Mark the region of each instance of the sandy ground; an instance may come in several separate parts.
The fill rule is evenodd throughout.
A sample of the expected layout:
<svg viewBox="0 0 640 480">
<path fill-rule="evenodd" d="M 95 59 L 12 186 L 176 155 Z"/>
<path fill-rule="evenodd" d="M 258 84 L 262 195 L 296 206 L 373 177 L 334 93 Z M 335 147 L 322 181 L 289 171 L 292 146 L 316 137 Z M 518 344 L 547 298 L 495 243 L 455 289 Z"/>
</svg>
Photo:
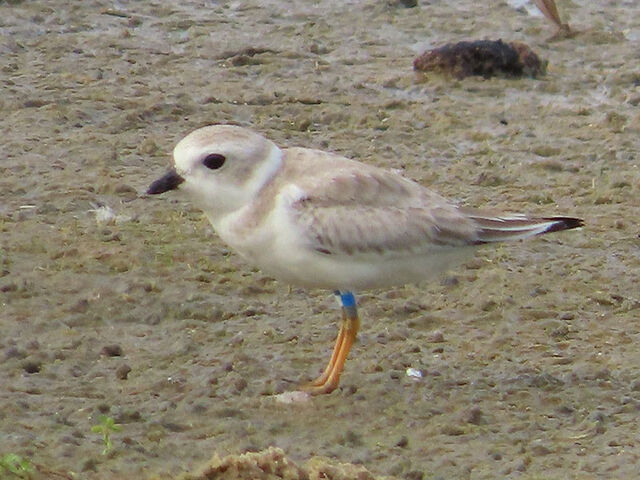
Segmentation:
<svg viewBox="0 0 640 480">
<path fill-rule="evenodd" d="M 41 478 L 168 478 L 198 469 L 215 454 L 222 457 L 277 447 L 299 465 L 317 456 L 364 466 L 373 476 L 415 479 L 572 478 L 636 478 L 640 463 L 640 379 L 639 206 L 640 5 L 633 1 L 560 1 L 565 16 L 580 35 L 551 43 L 552 25 L 514 2 L 420 1 L 416 9 L 385 1 L 124 2 L 80 1 L 5 2 L 0 4 L 1 54 L 0 263 L 0 454 L 17 453 L 42 470 Z M 328 359 L 340 314 L 329 292 L 292 289 L 251 268 L 219 241 L 199 211 L 179 196 L 144 197 L 144 189 L 166 169 L 173 144 L 195 127 L 226 121 L 255 128 L 281 145 L 323 148 L 403 173 L 455 200 L 473 206 L 584 217 L 585 229 L 479 251 L 475 259 L 435 283 L 362 293 L 360 300 L 363 326 L 338 392 L 291 405 L 276 402 L 274 396 L 317 374 Z M 550 63 L 548 74 L 540 79 L 416 78 L 410 66 L 421 51 L 447 42 L 483 38 L 525 41 Z M 106 455 L 100 435 L 90 430 L 105 414 L 122 426 Z M 408 367 L 423 371 L 422 380 L 406 376 Z M 109 207 L 116 217 L 104 219 L 100 205 Z"/>
</svg>

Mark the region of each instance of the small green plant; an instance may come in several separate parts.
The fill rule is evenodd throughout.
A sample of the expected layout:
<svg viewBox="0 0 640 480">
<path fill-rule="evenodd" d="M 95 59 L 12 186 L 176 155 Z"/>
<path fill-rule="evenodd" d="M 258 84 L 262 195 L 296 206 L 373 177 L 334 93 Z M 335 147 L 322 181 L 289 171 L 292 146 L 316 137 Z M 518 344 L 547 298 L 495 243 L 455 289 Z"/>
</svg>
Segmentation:
<svg viewBox="0 0 640 480">
<path fill-rule="evenodd" d="M 11 476 L 5 477 L 5 474 L 11 474 L 16 478 L 23 479 L 27 479 L 31 478 L 31 474 L 34 470 L 34 468 L 30 461 L 14 453 L 9 453 L 0 457 L 0 478 L 12 478 Z"/>
<path fill-rule="evenodd" d="M 101 434 L 104 446 L 102 454 L 105 455 L 113 448 L 113 444 L 111 438 L 111 433 L 120 431 L 122 427 L 120 425 L 116 424 L 113 418 L 102 414 L 99 418 L 99 423 L 91 427 L 91 432 Z"/>
</svg>

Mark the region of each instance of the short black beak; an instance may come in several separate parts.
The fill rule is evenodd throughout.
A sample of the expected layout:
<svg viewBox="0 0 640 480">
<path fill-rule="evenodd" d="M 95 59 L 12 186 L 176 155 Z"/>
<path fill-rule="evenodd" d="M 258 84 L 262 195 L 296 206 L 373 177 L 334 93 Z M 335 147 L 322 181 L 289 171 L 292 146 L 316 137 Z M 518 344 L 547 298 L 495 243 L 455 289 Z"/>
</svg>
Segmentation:
<svg viewBox="0 0 640 480">
<path fill-rule="evenodd" d="M 178 188 L 179 185 L 184 182 L 184 178 L 177 173 L 174 168 L 171 168 L 166 174 L 152 183 L 149 187 L 146 193 L 154 195 L 155 194 L 160 194 Z"/>
</svg>

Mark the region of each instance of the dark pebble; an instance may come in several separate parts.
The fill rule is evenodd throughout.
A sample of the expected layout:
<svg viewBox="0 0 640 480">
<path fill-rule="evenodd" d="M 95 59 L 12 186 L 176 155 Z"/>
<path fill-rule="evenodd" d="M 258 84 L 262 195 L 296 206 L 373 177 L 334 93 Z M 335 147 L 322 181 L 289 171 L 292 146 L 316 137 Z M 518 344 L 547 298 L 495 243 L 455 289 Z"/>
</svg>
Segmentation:
<svg viewBox="0 0 640 480">
<path fill-rule="evenodd" d="M 415 0 L 396 0 L 391 2 L 390 3 L 391 6 L 395 6 L 407 8 L 413 8 L 417 6 L 419 1 Z"/>
<path fill-rule="evenodd" d="M 39 361 L 28 360 L 30 361 L 26 361 L 23 365 L 23 368 L 25 372 L 30 374 L 39 373 L 43 364 Z"/>
<path fill-rule="evenodd" d="M 131 371 L 132 370 L 130 366 L 126 364 L 121 364 L 116 370 L 116 378 L 120 379 L 121 380 L 126 380 L 128 377 L 128 375 Z"/>
<path fill-rule="evenodd" d="M 0 286 L 0 292 L 6 293 L 9 292 L 13 292 L 18 290 L 18 288 L 17 284 L 13 282 L 10 282 Z"/>
<path fill-rule="evenodd" d="M 113 345 L 107 345 L 102 348 L 101 353 L 104 355 L 113 357 L 118 356 L 122 356 L 122 349 L 120 345 L 116 344 L 111 344 Z"/>
<path fill-rule="evenodd" d="M 406 436 L 402 436 L 396 443 L 396 446 L 402 448 L 406 447 L 407 446 L 409 442 L 407 437 Z"/>
<path fill-rule="evenodd" d="M 234 370 L 234 367 L 232 362 L 227 362 L 222 365 L 222 367 L 223 371 L 228 372 L 230 372 Z"/>
</svg>

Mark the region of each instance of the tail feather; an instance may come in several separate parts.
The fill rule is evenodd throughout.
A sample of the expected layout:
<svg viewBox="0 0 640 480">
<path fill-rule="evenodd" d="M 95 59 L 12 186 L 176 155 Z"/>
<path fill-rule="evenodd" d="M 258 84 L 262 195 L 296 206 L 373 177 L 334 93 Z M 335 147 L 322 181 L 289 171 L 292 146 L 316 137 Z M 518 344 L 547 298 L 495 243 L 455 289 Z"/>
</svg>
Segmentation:
<svg viewBox="0 0 640 480">
<path fill-rule="evenodd" d="M 532 236 L 582 227 L 584 223 L 582 219 L 570 217 L 528 217 L 525 215 L 513 215 L 499 216 L 485 215 L 476 213 L 468 215 L 479 225 L 477 243 L 486 243 L 524 239 Z"/>
</svg>

